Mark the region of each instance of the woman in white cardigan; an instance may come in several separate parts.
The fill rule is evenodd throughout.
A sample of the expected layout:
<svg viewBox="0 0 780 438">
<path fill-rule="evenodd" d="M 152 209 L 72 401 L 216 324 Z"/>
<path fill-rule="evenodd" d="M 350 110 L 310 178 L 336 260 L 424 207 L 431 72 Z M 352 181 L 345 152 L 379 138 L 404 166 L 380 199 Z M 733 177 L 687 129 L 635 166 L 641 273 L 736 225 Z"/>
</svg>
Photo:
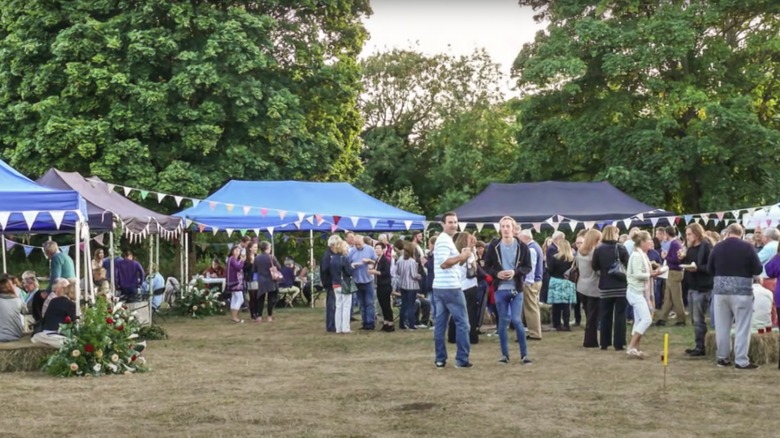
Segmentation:
<svg viewBox="0 0 780 438">
<path fill-rule="evenodd" d="M 626 274 L 628 287 L 626 296 L 629 303 L 634 309 L 634 322 L 631 339 L 628 346 L 627 354 L 634 357 L 641 358 L 645 355 L 639 349 L 641 337 L 653 321 L 651 311 L 654 307 L 653 302 L 653 283 L 650 279 L 657 276 L 662 272 L 652 269 L 647 253 L 653 246 L 653 242 L 649 233 L 645 231 L 641 231 L 633 236 L 634 248 L 630 256 Z"/>
</svg>

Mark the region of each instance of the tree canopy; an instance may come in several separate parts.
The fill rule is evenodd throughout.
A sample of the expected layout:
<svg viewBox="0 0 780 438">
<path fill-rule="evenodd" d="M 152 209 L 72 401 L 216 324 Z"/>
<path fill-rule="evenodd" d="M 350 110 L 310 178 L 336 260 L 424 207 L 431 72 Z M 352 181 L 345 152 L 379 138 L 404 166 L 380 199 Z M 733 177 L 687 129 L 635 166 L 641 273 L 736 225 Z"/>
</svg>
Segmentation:
<svg viewBox="0 0 780 438">
<path fill-rule="evenodd" d="M 367 0 L 166 1 L 88 0 L 55 1 L 35 0 L 9 0 L 0 3 L 0 142 L 3 157 L 26 174 L 40 175 L 50 166 L 97 175 L 105 180 L 199 197 L 231 179 L 353 179 L 360 170 L 359 138 L 362 122 L 356 103 L 361 86 L 357 57 L 367 36 L 361 19 L 371 13 Z"/>
<path fill-rule="evenodd" d="M 517 137 L 522 146 L 516 175 L 522 179 L 597 180 L 605 179 L 647 203 L 677 211 L 710 211 L 776 202 L 780 184 L 777 171 L 780 143 L 778 107 L 780 68 L 780 3 L 766 0 L 616 1 L 600 0 L 560 2 L 521 0 L 520 6 L 531 6 L 538 12 L 537 19 L 550 22 L 546 30 L 537 34 L 534 42 L 524 46 L 513 67 L 523 97 L 516 106 L 520 127 Z"/>
</svg>

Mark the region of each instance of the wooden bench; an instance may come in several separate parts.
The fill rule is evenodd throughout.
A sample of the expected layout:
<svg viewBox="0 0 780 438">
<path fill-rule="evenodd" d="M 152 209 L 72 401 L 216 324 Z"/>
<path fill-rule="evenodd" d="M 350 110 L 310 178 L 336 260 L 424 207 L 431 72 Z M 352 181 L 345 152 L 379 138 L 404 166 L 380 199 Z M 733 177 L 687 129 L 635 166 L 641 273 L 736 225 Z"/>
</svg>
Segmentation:
<svg viewBox="0 0 780 438">
<path fill-rule="evenodd" d="M 44 360 L 57 351 L 57 350 L 45 345 L 33 344 L 29 336 L 26 336 L 18 341 L 10 342 L 0 342 L 0 372 L 35 371 L 39 371 Z"/>
</svg>

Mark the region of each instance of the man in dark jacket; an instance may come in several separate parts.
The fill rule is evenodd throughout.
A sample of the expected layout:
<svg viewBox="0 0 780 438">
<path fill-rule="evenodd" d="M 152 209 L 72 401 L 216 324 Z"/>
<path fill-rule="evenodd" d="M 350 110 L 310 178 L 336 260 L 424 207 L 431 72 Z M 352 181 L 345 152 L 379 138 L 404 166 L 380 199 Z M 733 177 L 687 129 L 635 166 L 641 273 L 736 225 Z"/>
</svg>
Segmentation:
<svg viewBox="0 0 780 438">
<path fill-rule="evenodd" d="M 333 285 L 333 277 L 331 273 L 331 268 L 330 263 L 336 247 L 341 241 L 340 237 L 334 234 L 328 238 L 328 247 L 323 255 L 320 265 L 320 276 L 323 287 L 326 291 L 326 330 L 329 332 L 336 332 L 335 321 L 335 316 L 336 300 Z"/>
<path fill-rule="evenodd" d="M 521 316 L 523 305 L 523 286 L 525 278 L 531 271 L 532 267 L 530 251 L 527 245 L 514 236 L 518 227 L 514 219 L 508 216 L 501 219 L 500 224 L 501 239 L 497 239 L 490 243 L 485 252 L 485 271 L 495 279 L 496 285 L 495 299 L 498 315 L 498 333 L 502 356 L 498 362 L 506 365 L 509 361 L 507 334 L 508 321 L 506 316 L 511 308 L 511 319 L 515 328 L 520 347 L 520 364 L 530 364 L 531 360 L 528 355 L 525 329 L 521 321 Z"/>
<path fill-rule="evenodd" d="M 691 308 L 691 314 L 694 326 L 695 344 L 694 348 L 686 350 L 686 354 L 695 357 L 705 356 L 704 344 L 707 331 L 706 316 L 709 312 L 713 285 L 713 276 L 708 270 L 708 264 L 711 246 L 704 238 L 704 230 L 700 224 L 694 223 L 686 227 L 687 250 L 681 250 L 681 262 L 686 265 L 683 282 L 688 286 L 688 301 Z"/>
</svg>

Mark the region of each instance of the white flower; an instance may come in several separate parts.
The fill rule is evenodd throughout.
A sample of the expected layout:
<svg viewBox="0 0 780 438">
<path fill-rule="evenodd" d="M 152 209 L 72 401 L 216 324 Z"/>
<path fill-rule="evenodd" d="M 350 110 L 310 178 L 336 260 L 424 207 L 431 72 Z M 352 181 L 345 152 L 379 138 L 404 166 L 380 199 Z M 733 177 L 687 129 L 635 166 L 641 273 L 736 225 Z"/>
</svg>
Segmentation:
<svg viewBox="0 0 780 438">
<path fill-rule="evenodd" d="M 71 363 L 70 368 L 70 370 L 74 372 L 78 370 L 79 367 L 78 366 L 76 363 Z"/>
<path fill-rule="evenodd" d="M 130 316 L 128 319 L 128 321 L 132 321 L 136 319 L 135 318 L 134 316 Z"/>
<path fill-rule="evenodd" d="M 115 363 L 119 360 L 119 356 L 117 354 L 113 354 L 111 357 L 111 361 Z"/>
<path fill-rule="evenodd" d="M 102 369 L 102 368 L 101 364 L 96 364 L 93 366 L 93 370 L 96 372 L 100 372 Z"/>
<path fill-rule="evenodd" d="M 127 338 L 130 339 L 134 339 L 139 337 L 138 334 L 132 334 Z"/>
<path fill-rule="evenodd" d="M 146 364 L 146 361 L 144 357 L 143 356 L 139 356 L 136 361 L 138 363 L 141 365 L 142 365 Z"/>
<path fill-rule="evenodd" d="M 74 357 L 79 357 L 81 353 L 80 352 L 80 351 L 76 349 L 77 350 L 73 350 L 71 354 L 73 358 Z"/>
<path fill-rule="evenodd" d="M 118 368 L 115 364 L 107 364 L 108 368 L 114 373 L 116 373 Z"/>
<path fill-rule="evenodd" d="M 121 309 L 124 303 L 120 301 L 121 302 L 117 302 L 113 308 L 112 312 L 110 313 L 114 314 L 119 310 Z"/>
<path fill-rule="evenodd" d="M 196 305 L 195 304 L 192 308 L 193 311 L 197 311 L 198 310 L 198 306 Z"/>
<path fill-rule="evenodd" d="M 102 358 L 104 354 L 103 351 L 104 350 L 97 350 L 96 352 L 95 350 L 95 355 L 98 359 Z"/>
</svg>

